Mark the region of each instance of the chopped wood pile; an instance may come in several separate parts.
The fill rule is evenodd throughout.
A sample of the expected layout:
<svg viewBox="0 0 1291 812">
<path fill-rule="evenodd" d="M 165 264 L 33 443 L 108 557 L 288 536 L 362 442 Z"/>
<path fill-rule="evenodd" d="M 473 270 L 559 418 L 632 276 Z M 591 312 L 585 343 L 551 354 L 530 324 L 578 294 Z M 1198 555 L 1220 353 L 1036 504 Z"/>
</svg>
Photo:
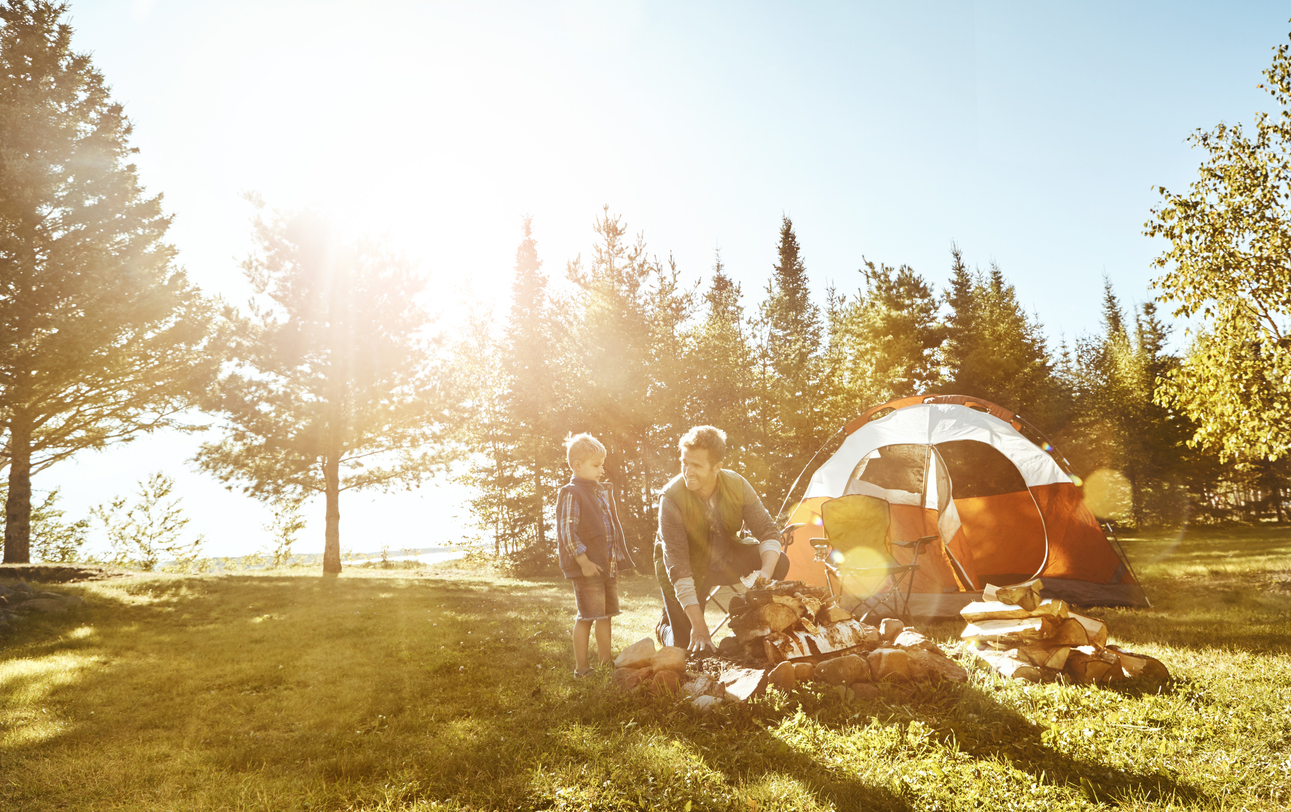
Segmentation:
<svg viewBox="0 0 1291 812">
<path fill-rule="evenodd" d="M 1061 600 L 1040 598 L 1042 583 L 1038 578 L 1021 584 L 1004 587 L 988 585 L 983 592 L 984 601 L 971 603 L 960 612 L 967 625 L 961 636 L 975 655 L 1003 676 L 1035 682 L 1052 682 L 1061 678 L 1071 683 L 1083 685 L 1104 685 L 1122 680 L 1161 682 L 1169 679 L 1169 671 L 1160 661 L 1146 655 L 1132 653 L 1108 644 L 1108 629 L 1103 621 L 1074 612 Z"/>
<path fill-rule="evenodd" d="M 794 581 L 758 585 L 733 599 L 729 607 L 732 635 L 719 643 L 717 656 L 704 663 L 688 663 L 684 650 L 668 646 L 656 651 L 653 640 L 643 639 L 624 650 L 616 660 L 612 682 L 623 690 L 645 689 L 653 693 L 680 691 L 704 711 L 723 701 L 743 701 L 773 685 L 787 691 L 806 680 L 835 686 L 853 696 L 878 695 L 874 683 L 937 680 L 967 681 L 967 672 L 916 630 L 895 619 L 885 619 L 878 628 L 863 622 L 838 605 L 825 589 Z M 722 664 L 717 674 L 707 673 L 715 661 Z M 686 670 L 693 664 L 700 673 Z"/>
</svg>

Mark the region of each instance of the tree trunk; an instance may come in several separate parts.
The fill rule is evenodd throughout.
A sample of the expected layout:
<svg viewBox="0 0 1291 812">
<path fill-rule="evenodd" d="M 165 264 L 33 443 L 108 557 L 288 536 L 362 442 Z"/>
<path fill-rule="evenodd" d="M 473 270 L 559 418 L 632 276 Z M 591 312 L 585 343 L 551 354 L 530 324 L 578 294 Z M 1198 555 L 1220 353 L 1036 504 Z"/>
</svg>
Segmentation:
<svg viewBox="0 0 1291 812">
<path fill-rule="evenodd" d="M 339 503 L 339 454 L 330 454 L 324 463 L 326 514 L 323 568 L 324 574 L 339 574 L 341 569 L 339 522 L 340 518 Z"/>
<path fill-rule="evenodd" d="M 544 557 L 547 553 L 543 512 L 543 497 L 541 475 L 541 466 L 539 461 L 535 456 L 533 471 L 535 517 L 537 525 L 536 537 L 539 550 Z"/>
<path fill-rule="evenodd" d="M 10 422 L 9 449 L 10 459 L 3 559 L 3 563 L 30 564 L 30 538 L 31 492 L 30 471 L 32 430 L 31 421 L 24 412 L 16 412 Z"/>
</svg>

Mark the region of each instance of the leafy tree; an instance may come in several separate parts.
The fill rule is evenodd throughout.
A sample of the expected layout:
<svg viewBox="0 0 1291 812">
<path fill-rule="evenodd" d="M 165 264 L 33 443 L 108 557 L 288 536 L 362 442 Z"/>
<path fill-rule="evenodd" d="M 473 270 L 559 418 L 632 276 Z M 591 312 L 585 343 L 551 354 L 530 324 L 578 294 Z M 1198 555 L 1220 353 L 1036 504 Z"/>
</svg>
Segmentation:
<svg viewBox="0 0 1291 812">
<path fill-rule="evenodd" d="M 339 494 L 344 491 L 414 485 L 427 475 L 437 461 L 432 449 L 439 412 L 438 374 L 428 316 L 418 300 L 426 282 L 403 257 L 371 241 L 342 242 L 332 225 L 316 214 L 268 215 L 258 200 L 254 229 L 256 248 L 242 266 L 255 292 L 245 315 L 229 310 L 227 317 L 236 326 L 231 365 L 213 391 L 207 408 L 222 417 L 228 432 L 224 440 L 203 444 L 196 458 L 201 467 L 226 483 L 240 482 L 246 492 L 265 500 L 322 492 L 326 508 L 324 573 L 340 572 Z"/>
<path fill-rule="evenodd" d="M 1226 459 L 1279 458 L 1291 447 L 1291 277 L 1287 246 L 1291 244 L 1291 151 L 1291 53 L 1285 43 L 1277 47 L 1263 86 L 1282 109 L 1276 116 L 1257 113 L 1251 135 L 1239 125 L 1220 124 L 1210 131 L 1196 131 L 1188 140 L 1206 153 L 1197 178 L 1183 194 L 1158 188 L 1163 201 L 1153 209 L 1144 233 L 1168 240 L 1168 247 L 1154 262 L 1165 273 L 1155 281 L 1163 302 L 1173 304 L 1175 316 L 1197 319 L 1190 346 L 1179 367 L 1166 375 L 1157 394 L 1161 402 L 1178 408 L 1197 422 L 1192 442 L 1217 449 Z"/>
<path fill-rule="evenodd" d="M 271 535 L 271 543 L 266 555 L 267 564 L 273 567 L 284 566 L 290 562 L 293 547 L 300 532 L 307 525 L 303 515 L 303 505 L 301 499 L 285 498 L 274 501 L 271 506 L 272 514 L 270 521 L 265 524 L 264 529 Z"/>
<path fill-rule="evenodd" d="M 65 519 L 66 513 L 58 505 L 61 490 L 55 489 L 46 494 L 45 499 L 39 503 L 33 502 L 31 507 L 30 528 L 32 558 L 37 561 L 53 563 L 70 564 L 80 561 L 90 524 L 89 519 L 81 519 L 73 522 Z M 7 495 L 7 487 L 0 482 L 0 514 L 3 514 L 3 504 Z"/>
<path fill-rule="evenodd" d="M 125 497 L 117 497 L 107 505 L 98 505 L 90 511 L 102 526 L 110 548 L 109 564 L 122 567 L 137 567 L 145 571 L 153 571 L 161 562 L 169 562 L 176 571 L 191 571 L 197 563 L 205 540 L 202 536 L 186 540 L 183 532 L 189 520 L 183 513 L 180 499 L 173 496 L 174 480 L 161 471 L 138 483 L 137 500 L 129 505 Z"/>
<path fill-rule="evenodd" d="M 182 412 L 212 376 L 221 355 L 212 338 L 213 310 L 175 265 L 173 247 L 163 241 L 171 220 L 161 209 L 161 196 L 145 197 L 132 158 L 131 125 L 87 55 L 74 53 L 64 5 L 13 0 L 0 5 L 0 419 L 8 465 L 4 562 L 26 563 L 30 557 L 32 476 L 84 449 L 98 449 L 141 433 L 179 425 Z"/>
</svg>

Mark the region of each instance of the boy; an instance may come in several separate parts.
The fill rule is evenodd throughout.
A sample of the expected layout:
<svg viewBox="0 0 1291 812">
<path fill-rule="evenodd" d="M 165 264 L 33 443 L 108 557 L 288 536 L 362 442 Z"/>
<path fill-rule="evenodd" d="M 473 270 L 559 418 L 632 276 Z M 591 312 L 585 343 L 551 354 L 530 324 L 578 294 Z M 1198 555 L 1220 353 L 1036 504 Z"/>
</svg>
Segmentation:
<svg viewBox="0 0 1291 812">
<path fill-rule="evenodd" d="M 575 676 L 584 676 L 592 671 L 589 661 L 589 643 L 591 628 L 595 624 L 598 655 L 602 664 L 611 663 L 611 618 L 619 613 L 616 576 L 619 568 L 634 568 L 617 514 L 612 489 L 603 483 L 606 449 L 597 439 L 586 433 L 566 438 L 567 461 L 572 473 L 571 481 L 559 491 L 556 507 L 559 563 L 566 578 L 573 580 L 577 612 L 572 634 L 576 664 Z"/>
</svg>

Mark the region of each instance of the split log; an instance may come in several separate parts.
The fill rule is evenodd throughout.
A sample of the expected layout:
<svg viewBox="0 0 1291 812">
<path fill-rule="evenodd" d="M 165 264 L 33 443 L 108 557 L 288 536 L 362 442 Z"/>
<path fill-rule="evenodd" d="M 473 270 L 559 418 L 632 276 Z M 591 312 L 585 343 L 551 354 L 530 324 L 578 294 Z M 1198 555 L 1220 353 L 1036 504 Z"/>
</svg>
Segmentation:
<svg viewBox="0 0 1291 812">
<path fill-rule="evenodd" d="M 763 638 L 768 660 L 774 663 L 787 659 L 792 660 L 829 654 L 859 647 L 871 649 L 879 644 L 879 635 L 877 629 L 854 619 L 819 627 L 817 635 L 792 630 L 776 634 L 771 634 Z"/>
<path fill-rule="evenodd" d="M 1108 630 L 1106 624 L 1101 620 L 1089 617 L 1073 612 L 1069 616 L 1079 621 L 1085 629 L 1089 639 L 1090 644 L 1100 647 L 1106 646 L 1108 635 Z"/>
<path fill-rule="evenodd" d="M 831 602 L 824 605 L 821 608 L 816 614 L 815 620 L 818 625 L 826 625 L 840 622 L 852 619 L 854 616 L 849 612 Z"/>
<path fill-rule="evenodd" d="M 999 586 L 988 584 L 983 591 L 983 597 L 985 601 L 995 601 L 1022 606 L 1028 610 L 1035 609 L 1040 602 L 1040 592 L 1043 586 L 1040 579 L 1033 579 L 1020 584 L 1005 586 Z"/>
<path fill-rule="evenodd" d="M 1034 608 L 1028 609 L 1023 606 L 997 601 L 972 602 L 959 612 L 966 622 L 973 623 L 988 620 L 1006 620 L 1037 616 L 1049 616 L 1059 618 L 1067 618 L 1069 611 L 1068 606 L 1063 600 L 1047 599 L 1037 604 Z"/>
<path fill-rule="evenodd" d="M 1081 685 L 1104 684 L 1122 677 L 1118 654 L 1112 651 L 1094 646 L 1081 646 L 1072 649 L 1062 672 L 1073 682 Z"/>
<path fill-rule="evenodd" d="M 1063 669 L 1071 649 L 1070 646 L 1062 645 L 1058 646 L 1046 645 L 1030 645 L 1020 647 L 1015 650 L 1016 659 L 1038 666 L 1058 671 Z"/>
<path fill-rule="evenodd" d="M 1091 642 L 1084 625 L 1074 617 L 1068 617 L 1060 622 L 1051 638 L 1047 641 L 1050 645 L 1071 646 L 1080 646 L 1087 645 Z"/>
<path fill-rule="evenodd" d="M 974 654 L 998 673 L 1007 678 L 1020 679 L 1032 682 L 1050 682 L 1057 678 L 1058 671 L 1029 663 L 1017 658 L 1012 651 L 1002 651 L 987 648 L 983 649 L 972 649 Z"/>
<path fill-rule="evenodd" d="M 961 635 L 962 639 L 995 643 L 1026 643 L 1051 638 L 1060 621 L 1049 617 L 1030 617 L 1014 620 L 989 620 L 976 623 L 969 623 Z"/>
<path fill-rule="evenodd" d="M 772 603 L 785 607 L 793 611 L 795 615 L 800 617 L 808 614 L 808 611 L 802 600 L 796 595 L 790 594 L 788 595 L 772 594 Z"/>
<path fill-rule="evenodd" d="M 1163 682 L 1169 680 L 1169 672 L 1165 665 L 1158 660 L 1149 656 L 1125 651 L 1115 646 L 1109 646 L 1108 650 L 1113 651 L 1117 654 L 1123 675 L 1127 679 L 1151 682 Z"/>
</svg>

